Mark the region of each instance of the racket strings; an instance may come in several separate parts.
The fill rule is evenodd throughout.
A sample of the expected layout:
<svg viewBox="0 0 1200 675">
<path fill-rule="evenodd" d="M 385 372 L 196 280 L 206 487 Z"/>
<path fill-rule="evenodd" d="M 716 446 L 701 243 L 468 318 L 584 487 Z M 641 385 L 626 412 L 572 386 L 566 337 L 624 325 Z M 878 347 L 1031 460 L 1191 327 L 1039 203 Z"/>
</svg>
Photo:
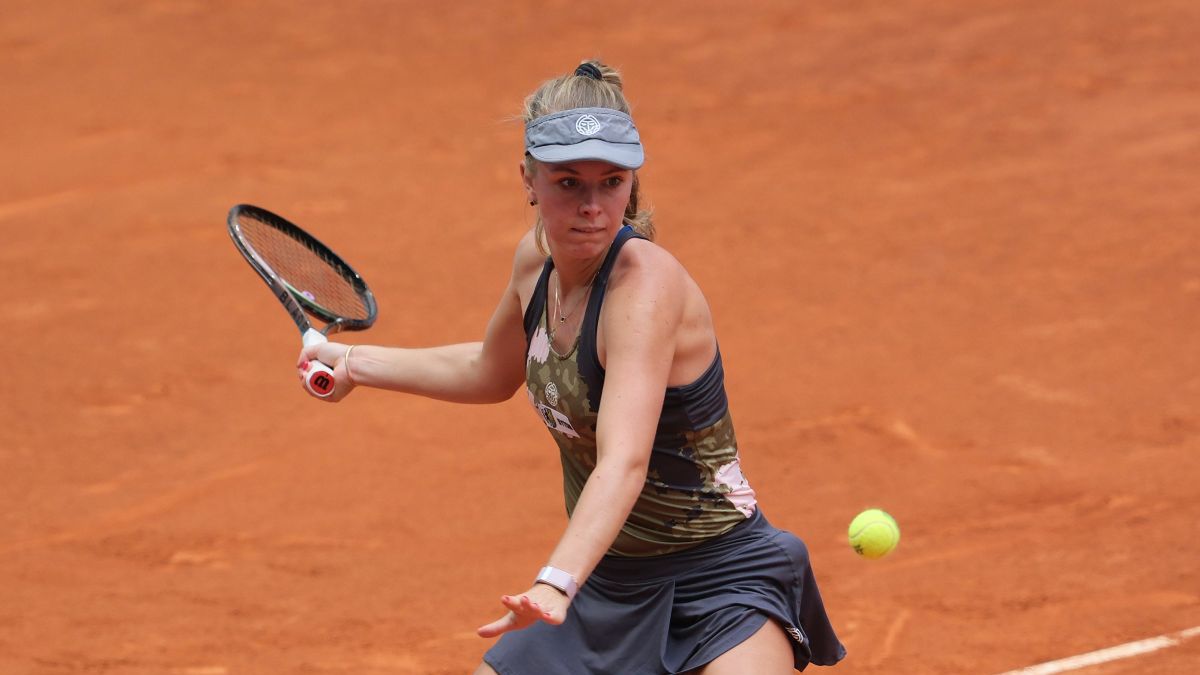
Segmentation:
<svg viewBox="0 0 1200 675">
<path fill-rule="evenodd" d="M 299 240 L 269 223 L 242 214 L 239 218 L 239 226 L 246 242 L 297 295 L 333 315 L 354 320 L 366 320 L 369 316 L 369 307 L 353 281 L 342 272 L 336 262 L 332 262 Z"/>
</svg>

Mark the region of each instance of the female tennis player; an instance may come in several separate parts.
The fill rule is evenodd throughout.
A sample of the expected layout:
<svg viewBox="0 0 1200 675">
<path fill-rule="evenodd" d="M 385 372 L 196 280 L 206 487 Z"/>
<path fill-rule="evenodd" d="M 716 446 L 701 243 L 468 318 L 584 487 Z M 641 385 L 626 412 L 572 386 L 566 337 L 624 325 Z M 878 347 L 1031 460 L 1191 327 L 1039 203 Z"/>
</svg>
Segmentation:
<svg viewBox="0 0 1200 675">
<path fill-rule="evenodd" d="M 644 151 L 616 70 L 589 60 L 571 74 L 544 82 L 525 102 L 525 157 L 519 175 L 539 219 L 517 247 L 511 279 L 481 342 L 420 349 L 325 343 L 304 348 L 298 366 L 315 359 L 334 366 L 337 388 L 327 400 L 338 401 L 356 386 L 371 386 L 460 402 L 501 402 L 521 388 L 560 449 L 569 522 L 560 540 L 529 588 L 502 598 L 504 615 L 477 630 L 482 637 L 502 637 L 486 654 L 476 674 L 539 675 L 702 673 L 706 675 L 788 673 L 811 664 L 833 665 L 846 655 L 828 620 L 802 540 L 768 524 L 742 471 L 723 381 L 723 369 L 710 309 L 699 287 L 675 258 L 655 243 L 650 213 L 640 207 L 637 170 L 644 163 Z"/>
</svg>

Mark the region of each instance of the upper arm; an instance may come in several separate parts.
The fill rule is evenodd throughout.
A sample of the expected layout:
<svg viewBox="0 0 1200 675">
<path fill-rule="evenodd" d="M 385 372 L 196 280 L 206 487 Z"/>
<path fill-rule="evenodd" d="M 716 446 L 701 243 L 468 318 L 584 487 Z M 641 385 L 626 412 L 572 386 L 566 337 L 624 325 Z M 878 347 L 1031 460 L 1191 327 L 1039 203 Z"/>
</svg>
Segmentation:
<svg viewBox="0 0 1200 675">
<path fill-rule="evenodd" d="M 604 388 L 598 422 L 598 462 L 608 457 L 646 467 L 661 411 L 675 350 L 675 336 L 683 315 L 686 289 L 681 269 L 676 261 L 659 248 L 650 245 L 626 247 L 632 255 L 622 257 L 606 292 L 602 315 L 606 357 Z"/>
<path fill-rule="evenodd" d="M 517 248 L 509 281 L 489 321 L 481 351 L 479 365 L 488 381 L 496 387 L 497 398 L 506 399 L 525 381 L 524 373 L 526 341 L 524 329 L 524 303 L 522 299 L 535 278 L 543 259 L 536 251 L 531 232 L 523 237 Z"/>
</svg>

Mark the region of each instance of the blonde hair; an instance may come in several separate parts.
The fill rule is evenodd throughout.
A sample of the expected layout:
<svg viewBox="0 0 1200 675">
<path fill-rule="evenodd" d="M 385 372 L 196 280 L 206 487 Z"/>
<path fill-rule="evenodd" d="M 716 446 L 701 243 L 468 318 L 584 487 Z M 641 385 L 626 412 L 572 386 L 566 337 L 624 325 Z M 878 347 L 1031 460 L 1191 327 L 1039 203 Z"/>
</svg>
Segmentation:
<svg viewBox="0 0 1200 675">
<path fill-rule="evenodd" d="M 615 69 L 597 60 L 584 60 L 581 64 L 590 64 L 598 69 L 603 79 L 597 80 L 587 75 L 569 74 L 545 81 L 525 99 L 522 120 L 526 123 L 547 115 L 576 108 L 591 107 L 611 108 L 629 115 L 630 107 L 623 93 L 623 83 L 620 73 Z M 641 208 L 640 183 L 636 169 L 633 174 L 630 198 L 624 213 L 624 221 L 640 234 L 648 239 L 653 240 L 656 234 L 652 219 L 652 208 Z M 548 256 L 548 249 L 544 237 L 544 225 L 539 215 L 535 227 L 535 235 L 539 252 Z M 524 161 L 527 174 L 532 175 L 536 172 L 537 161 L 527 154 Z"/>
</svg>

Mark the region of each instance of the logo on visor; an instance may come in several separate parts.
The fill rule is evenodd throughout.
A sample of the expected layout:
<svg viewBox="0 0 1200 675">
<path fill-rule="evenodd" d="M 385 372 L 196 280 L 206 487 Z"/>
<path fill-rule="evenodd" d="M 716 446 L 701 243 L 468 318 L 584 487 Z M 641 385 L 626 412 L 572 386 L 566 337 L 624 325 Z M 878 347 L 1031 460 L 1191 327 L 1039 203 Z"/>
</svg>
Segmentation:
<svg viewBox="0 0 1200 675">
<path fill-rule="evenodd" d="M 599 132 L 602 127 L 601 123 L 592 114 L 584 114 L 577 119 L 575 126 L 577 132 L 582 135 L 587 136 L 591 136 Z"/>
</svg>

